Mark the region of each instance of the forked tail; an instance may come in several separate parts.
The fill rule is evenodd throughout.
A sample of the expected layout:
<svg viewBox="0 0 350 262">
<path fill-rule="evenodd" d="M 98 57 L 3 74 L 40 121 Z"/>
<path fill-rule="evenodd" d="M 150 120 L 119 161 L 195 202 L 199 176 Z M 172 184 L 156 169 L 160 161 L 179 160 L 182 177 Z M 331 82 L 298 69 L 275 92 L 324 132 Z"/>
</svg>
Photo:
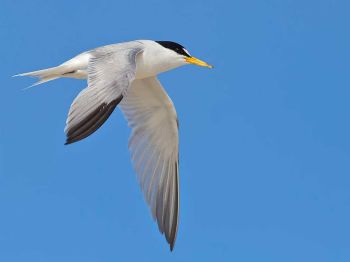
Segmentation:
<svg viewBox="0 0 350 262">
<path fill-rule="evenodd" d="M 49 81 L 54 80 L 63 76 L 67 71 L 67 69 L 69 70 L 65 65 L 61 65 L 59 66 L 41 70 L 14 75 L 14 77 L 21 76 L 28 76 L 38 78 L 38 81 L 31 85 L 29 88 L 35 86 Z"/>
</svg>

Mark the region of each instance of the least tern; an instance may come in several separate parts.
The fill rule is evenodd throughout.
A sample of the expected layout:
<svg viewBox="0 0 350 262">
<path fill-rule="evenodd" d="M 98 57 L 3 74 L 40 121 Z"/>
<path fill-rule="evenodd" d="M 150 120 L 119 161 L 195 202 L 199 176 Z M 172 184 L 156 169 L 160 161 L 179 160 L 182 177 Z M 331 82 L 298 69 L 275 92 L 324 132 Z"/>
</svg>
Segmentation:
<svg viewBox="0 0 350 262">
<path fill-rule="evenodd" d="M 212 66 L 190 55 L 188 51 L 181 45 L 175 42 L 167 41 L 139 40 L 109 45 L 84 52 L 56 67 L 17 75 L 18 76 L 31 76 L 40 79 L 33 86 L 63 77 L 68 78 L 87 79 L 87 87 L 80 92 L 71 105 L 66 122 L 65 132 L 67 137 L 66 144 L 70 144 L 83 139 L 95 132 L 108 118 L 118 104 L 132 131 L 129 141 L 129 147 L 134 168 L 138 176 L 139 182 L 147 202 L 150 207 L 153 218 L 157 221 L 160 232 L 164 233 L 171 250 L 173 250 L 178 228 L 179 200 L 179 184 L 178 119 L 173 103 L 157 78 L 157 74 L 188 64 L 192 64 L 212 68 Z"/>
</svg>

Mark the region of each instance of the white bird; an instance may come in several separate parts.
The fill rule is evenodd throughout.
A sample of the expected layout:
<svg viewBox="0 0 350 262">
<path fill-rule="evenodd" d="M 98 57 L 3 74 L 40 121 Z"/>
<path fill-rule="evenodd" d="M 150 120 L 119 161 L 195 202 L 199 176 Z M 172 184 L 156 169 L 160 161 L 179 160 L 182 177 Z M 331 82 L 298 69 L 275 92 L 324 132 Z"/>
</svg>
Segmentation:
<svg viewBox="0 0 350 262">
<path fill-rule="evenodd" d="M 182 45 L 169 41 L 138 40 L 134 41 L 103 46 L 80 54 L 57 67 L 16 75 L 20 76 L 30 76 L 40 78 L 33 86 L 62 77 L 69 78 L 87 79 L 87 87 L 80 92 L 71 105 L 66 123 L 65 132 L 67 137 L 66 144 L 70 144 L 85 138 L 93 133 L 106 121 L 118 104 L 124 115 L 132 131 L 129 141 L 129 147 L 133 164 L 146 200 L 150 207 L 153 218 L 157 221 L 160 232 L 164 233 L 171 250 L 173 250 L 178 228 L 179 200 L 179 185 L 178 120 L 174 105 L 157 78 L 157 74 L 188 64 L 192 64 L 212 68 L 212 66 L 192 56 Z"/>
</svg>

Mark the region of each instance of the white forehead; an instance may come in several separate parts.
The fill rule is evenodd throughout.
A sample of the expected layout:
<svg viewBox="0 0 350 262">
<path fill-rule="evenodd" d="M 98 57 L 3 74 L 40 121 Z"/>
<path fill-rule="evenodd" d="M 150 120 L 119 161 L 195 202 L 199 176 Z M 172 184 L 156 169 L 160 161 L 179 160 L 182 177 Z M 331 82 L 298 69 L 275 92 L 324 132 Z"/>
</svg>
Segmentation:
<svg viewBox="0 0 350 262">
<path fill-rule="evenodd" d="M 187 49 L 183 48 L 183 49 L 187 55 L 188 54 L 190 56 L 191 56 Z"/>
</svg>

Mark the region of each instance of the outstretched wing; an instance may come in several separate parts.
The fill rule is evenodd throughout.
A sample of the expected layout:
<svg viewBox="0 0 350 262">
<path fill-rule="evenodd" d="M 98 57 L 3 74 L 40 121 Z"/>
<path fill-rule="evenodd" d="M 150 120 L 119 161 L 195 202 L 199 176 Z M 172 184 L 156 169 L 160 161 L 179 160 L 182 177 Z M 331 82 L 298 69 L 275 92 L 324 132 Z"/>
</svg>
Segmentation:
<svg viewBox="0 0 350 262">
<path fill-rule="evenodd" d="M 176 237 L 178 225 L 179 199 L 179 182 L 178 171 L 179 167 L 178 150 L 178 127 L 176 111 L 171 100 L 162 87 L 159 81 L 154 77 L 143 79 L 134 81 L 120 105 L 129 125 L 132 129 L 132 133 L 129 141 L 129 147 L 132 156 L 132 160 L 147 202 L 150 206 L 153 217 L 157 222 L 161 233 L 164 233 L 172 251 Z"/>
<path fill-rule="evenodd" d="M 82 90 L 72 103 L 69 111 L 65 129 L 67 137 L 66 145 L 80 140 L 88 136 L 97 130 L 108 118 L 120 101 L 122 100 L 123 96 L 135 77 L 136 65 L 136 55 L 142 51 L 142 47 L 135 47 L 133 48 L 104 48 L 96 49 L 91 52 L 92 56 L 89 61 L 87 70 L 88 74 L 88 87 Z"/>
</svg>

